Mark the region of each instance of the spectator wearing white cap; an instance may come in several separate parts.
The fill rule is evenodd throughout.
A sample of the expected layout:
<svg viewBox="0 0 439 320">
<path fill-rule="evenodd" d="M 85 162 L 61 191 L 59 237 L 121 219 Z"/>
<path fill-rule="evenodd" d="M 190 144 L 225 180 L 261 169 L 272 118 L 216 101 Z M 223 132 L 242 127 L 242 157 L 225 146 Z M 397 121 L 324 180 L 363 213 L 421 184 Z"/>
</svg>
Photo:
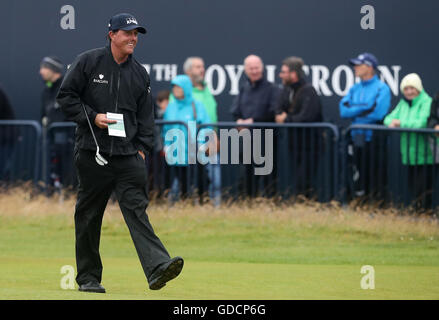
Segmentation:
<svg viewBox="0 0 439 320">
<path fill-rule="evenodd" d="M 414 204 L 417 208 L 424 207 L 429 207 L 431 204 L 431 195 L 423 197 L 423 194 L 430 190 L 432 186 L 431 166 L 434 162 L 432 150 L 429 146 L 429 135 L 418 133 L 411 133 L 401 132 L 400 147 L 402 162 L 408 175 L 408 185 L 411 192 L 411 196 L 415 199 L 427 201 L 422 204 L 418 202 Z M 432 99 L 424 89 L 419 74 L 412 73 L 405 76 L 402 80 L 400 85 L 400 89 L 403 94 L 403 98 L 399 102 L 393 111 L 385 117 L 384 124 L 391 128 L 406 128 L 410 129 L 423 128 L 427 128 L 427 123 L 430 113 Z"/>
<path fill-rule="evenodd" d="M 403 97 L 393 111 L 385 117 L 384 124 L 393 128 L 399 127 L 412 128 L 427 128 L 427 121 L 430 114 L 430 110 L 432 99 L 424 90 L 420 77 L 416 73 L 412 73 L 405 76 L 402 80 L 400 85 L 400 89 L 403 94 Z M 424 161 L 423 159 L 419 159 L 419 161 Z"/>
</svg>

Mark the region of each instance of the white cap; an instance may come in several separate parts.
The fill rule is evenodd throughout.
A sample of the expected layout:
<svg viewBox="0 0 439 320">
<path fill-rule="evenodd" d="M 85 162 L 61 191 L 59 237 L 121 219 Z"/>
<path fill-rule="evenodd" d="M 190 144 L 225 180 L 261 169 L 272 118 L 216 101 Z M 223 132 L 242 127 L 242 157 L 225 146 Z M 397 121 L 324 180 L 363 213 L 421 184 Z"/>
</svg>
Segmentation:
<svg viewBox="0 0 439 320">
<path fill-rule="evenodd" d="M 403 91 L 405 87 L 410 86 L 414 87 L 416 89 L 420 92 L 424 91 L 423 90 L 423 87 L 422 82 L 418 74 L 414 73 L 413 73 L 406 75 L 402 80 L 400 86 L 401 93 Z"/>
</svg>

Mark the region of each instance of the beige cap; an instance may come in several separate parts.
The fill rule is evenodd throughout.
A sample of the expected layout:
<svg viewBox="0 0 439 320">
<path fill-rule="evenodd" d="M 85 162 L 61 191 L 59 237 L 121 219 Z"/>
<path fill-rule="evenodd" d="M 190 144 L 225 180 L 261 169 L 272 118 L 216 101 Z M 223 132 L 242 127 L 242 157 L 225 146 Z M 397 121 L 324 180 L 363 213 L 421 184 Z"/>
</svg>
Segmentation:
<svg viewBox="0 0 439 320">
<path fill-rule="evenodd" d="M 410 86 L 414 87 L 416 89 L 420 92 L 423 91 L 423 87 L 422 82 L 418 74 L 414 73 L 413 73 L 406 75 L 402 80 L 400 86 L 401 93 L 403 91 L 405 87 Z"/>
</svg>

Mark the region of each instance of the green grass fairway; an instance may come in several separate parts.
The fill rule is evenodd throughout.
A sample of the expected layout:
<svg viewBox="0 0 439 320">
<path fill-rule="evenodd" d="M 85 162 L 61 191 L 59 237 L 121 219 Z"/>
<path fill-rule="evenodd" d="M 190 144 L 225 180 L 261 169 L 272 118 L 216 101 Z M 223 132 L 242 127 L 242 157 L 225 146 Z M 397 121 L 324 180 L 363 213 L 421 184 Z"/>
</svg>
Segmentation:
<svg viewBox="0 0 439 320">
<path fill-rule="evenodd" d="M 157 292 L 149 290 L 126 226 L 116 205 L 111 205 L 105 214 L 101 242 L 101 254 L 104 267 L 103 282 L 108 294 L 92 294 L 62 289 L 59 284 L 63 275 L 59 272 L 63 265 L 75 266 L 74 247 L 73 202 L 67 202 L 62 205 L 46 200 L 23 202 L 15 213 L 0 200 L 0 299 L 271 299 L 439 299 L 439 230 L 437 222 L 430 219 L 414 219 L 410 217 L 398 217 L 393 214 L 375 215 L 315 205 L 277 208 L 269 205 L 259 205 L 252 208 L 234 206 L 220 210 L 204 207 L 181 206 L 170 209 L 152 204 L 148 213 L 154 228 L 172 255 L 179 255 L 185 258 L 185 266 L 181 275 Z M 375 290 L 363 290 L 360 286 L 362 275 L 359 271 L 363 265 L 372 265 L 375 270 Z"/>
<path fill-rule="evenodd" d="M 177 299 L 311 299 L 439 299 L 438 267 L 404 266 L 376 266 L 375 290 L 360 290 L 360 266 L 340 265 L 303 265 L 289 264 L 204 262 L 187 260 L 183 273 L 174 281 L 167 284 L 166 288 L 159 291 L 146 290 L 146 283 L 142 272 L 135 258 L 108 258 L 103 260 L 105 267 L 103 284 L 108 292 L 104 295 L 60 289 L 60 266 L 66 263 L 74 263 L 73 259 L 1 258 L 2 278 L 0 292 L 1 299 L 166 299 L 170 300 Z"/>
</svg>

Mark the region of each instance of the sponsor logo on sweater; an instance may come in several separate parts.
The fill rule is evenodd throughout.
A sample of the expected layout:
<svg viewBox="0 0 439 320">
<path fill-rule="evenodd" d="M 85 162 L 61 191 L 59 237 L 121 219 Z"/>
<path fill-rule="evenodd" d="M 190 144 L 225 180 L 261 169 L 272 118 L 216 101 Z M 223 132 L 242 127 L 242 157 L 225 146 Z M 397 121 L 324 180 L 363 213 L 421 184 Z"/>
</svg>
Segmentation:
<svg viewBox="0 0 439 320">
<path fill-rule="evenodd" d="M 98 77 L 99 79 L 94 78 L 93 81 L 94 83 L 107 84 L 108 84 L 108 80 L 104 80 L 104 76 L 103 74 L 99 74 Z"/>
</svg>

